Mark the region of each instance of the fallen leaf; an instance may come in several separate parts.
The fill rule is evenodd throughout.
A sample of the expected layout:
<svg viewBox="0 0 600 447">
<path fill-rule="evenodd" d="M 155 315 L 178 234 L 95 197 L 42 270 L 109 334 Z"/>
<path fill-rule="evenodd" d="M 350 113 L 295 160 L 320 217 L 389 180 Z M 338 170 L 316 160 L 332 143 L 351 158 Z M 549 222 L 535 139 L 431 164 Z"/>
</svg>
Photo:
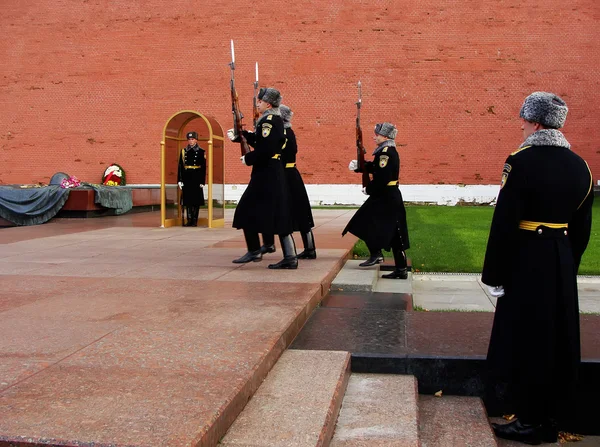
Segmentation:
<svg viewBox="0 0 600 447">
<path fill-rule="evenodd" d="M 515 418 L 515 414 L 509 414 L 507 415 L 503 415 L 503 418 L 508 421 L 511 421 Z"/>
<path fill-rule="evenodd" d="M 439 391 L 434 394 L 434 396 L 438 397 L 442 397 L 442 390 Z"/>
<path fill-rule="evenodd" d="M 559 432 L 559 440 L 561 444 L 569 442 L 578 442 L 583 440 L 584 436 L 578 434 L 574 434 L 566 432 Z"/>
</svg>

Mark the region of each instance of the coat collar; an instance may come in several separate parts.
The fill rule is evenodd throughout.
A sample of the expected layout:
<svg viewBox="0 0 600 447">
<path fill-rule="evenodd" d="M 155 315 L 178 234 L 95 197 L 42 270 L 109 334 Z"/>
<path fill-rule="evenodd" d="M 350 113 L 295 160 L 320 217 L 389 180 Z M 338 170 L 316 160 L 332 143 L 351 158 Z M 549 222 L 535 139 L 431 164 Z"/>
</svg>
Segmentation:
<svg viewBox="0 0 600 447">
<path fill-rule="evenodd" d="M 377 147 L 373 153 L 373 155 L 375 155 L 382 151 L 384 147 L 392 147 L 396 148 L 396 145 L 394 140 L 386 140 Z"/>
<path fill-rule="evenodd" d="M 571 145 L 566 139 L 564 135 L 557 129 L 542 129 L 533 133 L 527 137 L 525 141 L 521 144 L 521 148 L 528 146 L 549 146 L 562 147 L 570 149 Z"/>
</svg>

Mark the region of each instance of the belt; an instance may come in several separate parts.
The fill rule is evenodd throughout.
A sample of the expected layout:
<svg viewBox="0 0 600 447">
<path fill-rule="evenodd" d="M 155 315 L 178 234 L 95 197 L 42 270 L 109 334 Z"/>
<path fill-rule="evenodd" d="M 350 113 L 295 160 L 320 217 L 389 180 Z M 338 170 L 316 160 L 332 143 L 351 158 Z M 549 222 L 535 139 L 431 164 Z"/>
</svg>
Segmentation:
<svg viewBox="0 0 600 447">
<path fill-rule="evenodd" d="M 387 186 L 394 186 L 398 184 L 398 180 L 394 181 L 391 181 L 387 183 Z"/>
<path fill-rule="evenodd" d="M 281 156 L 281 154 L 276 154 L 270 158 L 274 159 L 279 160 Z"/>
<path fill-rule="evenodd" d="M 184 166 L 185 169 L 199 169 L 202 167 L 200 166 Z"/>
<path fill-rule="evenodd" d="M 519 228 L 524 230 L 531 231 L 536 231 L 540 225 L 548 228 L 557 229 L 564 229 L 568 228 L 568 223 L 550 223 L 530 221 L 524 220 L 519 221 Z"/>
<path fill-rule="evenodd" d="M 296 163 L 286 163 L 285 168 L 292 168 L 296 166 Z"/>
</svg>

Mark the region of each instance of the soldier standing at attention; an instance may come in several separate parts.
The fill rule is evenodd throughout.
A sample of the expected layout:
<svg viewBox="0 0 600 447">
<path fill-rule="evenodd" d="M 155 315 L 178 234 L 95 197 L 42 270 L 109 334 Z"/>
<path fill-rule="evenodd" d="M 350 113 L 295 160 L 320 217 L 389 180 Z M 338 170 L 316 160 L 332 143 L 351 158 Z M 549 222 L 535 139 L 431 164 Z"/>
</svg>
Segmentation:
<svg viewBox="0 0 600 447">
<path fill-rule="evenodd" d="M 280 158 L 286 140 L 284 127 L 279 108 L 281 97 L 279 91 L 273 88 L 260 89 L 257 104 L 260 115 L 254 132 L 243 131 L 243 135 L 254 150 L 241 157 L 242 163 L 252 167 L 250 181 L 236 208 L 233 221 L 233 228 L 243 229 L 248 253 L 232 262 L 237 263 L 244 263 L 261 261 L 262 257 L 259 234 L 278 234 L 284 257 L 280 262 L 267 266 L 271 269 L 296 269 L 298 264 L 295 246 L 292 236 L 292 223 L 287 189 L 285 185 L 283 168 Z M 227 133 L 231 141 L 241 141 L 231 128 Z"/>
<path fill-rule="evenodd" d="M 373 154 L 375 160 L 365 163 L 366 170 L 372 174 L 372 178 L 367 186 L 363 188 L 363 193 L 369 196 L 347 225 L 342 234 L 349 232 L 365 241 L 370 253 L 369 259 L 359 265 L 362 267 L 371 266 L 383 261 L 382 249 L 388 250 L 392 249 L 395 262 L 395 270 L 381 277 L 392 279 L 407 279 L 408 275 L 405 251 L 410 246 L 406 221 L 406 213 L 402 196 L 398 186 L 400 166 L 400 161 L 395 142 L 397 130 L 393 124 L 385 122 L 375 126 L 374 142 L 378 145 Z M 357 172 L 358 164 L 357 160 L 352 160 L 349 165 L 349 170 Z"/>
<path fill-rule="evenodd" d="M 304 251 L 297 255 L 298 259 L 317 259 L 314 237 L 312 231 L 314 224 L 310 203 L 302 177 L 296 166 L 296 156 L 298 151 L 296 137 L 291 124 L 293 113 L 289 107 L 285 105 L 280 105 L 279 109 L 283 120 L 287 141 L 281 155 L 281 161 L 284 167 L 285 181 L 288 189 L 293 223 L 293 230 L 301 233 L 304 247 Z M 274 236 L 263 234 L 263 245 L 261 248 L 262 253 L 271 253 L 275 251 L 274 242 Z"/>
<path fill-rule="evenodd" d="M 183 200 L 182 204 L 186 209 L 187 221 L 183 226 L 197 226 L 199 212 L 199 208 L 205 204 L 203 192 L 206 176 L 206 165 L 205 150 L 200 147 L 197 143 L 198 134 L 194 131 L 187 133 L 187 138 L 188 144 L 181 152 L 179 159 L 178 170 L 178 186 L 182 190 Z"/>
<path fill-rule="evenodd" d="M 570 409 L 566 403 L 575 386 L 580 360 L 580 337 L 577 280 L 577 271 L 590 237 L 593 199 L 592 175 L 586 162 L 571 150 L 570 144 L 558 129 L 564 125 L 568 110 L 566 103 L 553 93 L 535 92 L 526 98 L 520 112 L 524 143 L 506 159 L 502 175 L 501 187 L 492 221 L 482 274 L 482 282 L 493 288 L 498 297 L 487 358 L 491 374 L 489 384 L 493 390 L 498 383 L 508 384 L 509 394 L 517 419 L 507 424 L 492 424 L 497 437 L 533 444 L 557 441 L 559 409 Z"/>
</svg>

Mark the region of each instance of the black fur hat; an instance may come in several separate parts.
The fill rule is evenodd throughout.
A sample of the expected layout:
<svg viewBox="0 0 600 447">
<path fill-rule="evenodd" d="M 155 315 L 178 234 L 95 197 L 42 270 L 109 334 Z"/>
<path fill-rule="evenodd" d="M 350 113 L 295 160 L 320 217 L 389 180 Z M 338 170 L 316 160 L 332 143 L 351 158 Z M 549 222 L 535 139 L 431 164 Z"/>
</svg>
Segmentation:
<svg viewBox="0 0 600 447">
<path fill-rule="evenodd" d="M 198 135 L 196 131 L 192 131 L 187 133 L 187 137 L 185 138 L 189 139 L 193 138 L 197 140 L 198 139 Z"/>
</svg>

